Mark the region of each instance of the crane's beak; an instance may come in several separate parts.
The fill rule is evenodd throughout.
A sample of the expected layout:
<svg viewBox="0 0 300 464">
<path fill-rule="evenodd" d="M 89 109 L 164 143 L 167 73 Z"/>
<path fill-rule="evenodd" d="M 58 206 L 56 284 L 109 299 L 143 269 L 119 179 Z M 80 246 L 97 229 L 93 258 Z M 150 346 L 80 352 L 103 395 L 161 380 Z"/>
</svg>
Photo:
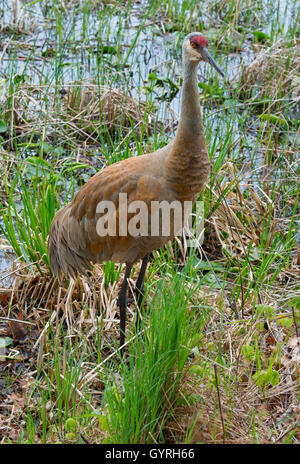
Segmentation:
<svg viewBox="0 0 300 464">
<path fill-rule="evenodd" d="M 220 75 L 224 78 L 224 74 L 222 70 L 221 70 L 217 64 L 211 56 L 208 51 L 207 48 L 202 48 L 201 47 L 200 52 L 202 56 L 203 60 L 209 63 L 218 71 Z"/>
</svg>

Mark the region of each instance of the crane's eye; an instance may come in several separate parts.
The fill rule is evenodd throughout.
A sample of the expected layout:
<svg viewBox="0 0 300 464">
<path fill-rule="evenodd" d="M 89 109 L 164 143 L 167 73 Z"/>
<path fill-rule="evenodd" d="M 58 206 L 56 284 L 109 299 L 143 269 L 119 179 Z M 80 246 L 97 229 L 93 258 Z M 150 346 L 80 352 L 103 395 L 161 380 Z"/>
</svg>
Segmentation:
<svg viewBox="0 0 300 464">
<path fill-rule="evenodd" d="M 190 42 L 191 47 L 193 48 L 197 48 L 197 44 L 193 42 Z"/>
</svg>

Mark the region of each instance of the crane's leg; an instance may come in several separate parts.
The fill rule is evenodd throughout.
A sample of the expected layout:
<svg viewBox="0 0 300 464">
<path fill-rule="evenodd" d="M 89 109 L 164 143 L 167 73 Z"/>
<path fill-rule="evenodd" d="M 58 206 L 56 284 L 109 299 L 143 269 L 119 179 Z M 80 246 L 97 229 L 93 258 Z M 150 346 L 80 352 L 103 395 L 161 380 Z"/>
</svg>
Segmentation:
<svg viewBox="0 0 300 464">
<path fill-rule="evenodd" d="M 135 289 L 136 293 L 136 298 L 138 309 L 137 307 L 136 328 L 137 332 L 139 330 L 140 320 L 140 313 L 142 306 L 144 295 L 144 280 L 147 267 L 149 259 L 149 255 L 146 255 L 143 259 L 139 275 L 137 280 Z"/>
<path fill-rule="evenodd" d="M 128 279 L 130 278 L 131 268 L 132 270 L 132 265 L 126 264 L 125 276 L 120 290 L 118 296 L 118 302 L 120 310 L 120 353 L 122 357 L 124 350 L 123 346 L 125 342 L 125 331 L 126 321 L 127 301 Z"/>
</svg>

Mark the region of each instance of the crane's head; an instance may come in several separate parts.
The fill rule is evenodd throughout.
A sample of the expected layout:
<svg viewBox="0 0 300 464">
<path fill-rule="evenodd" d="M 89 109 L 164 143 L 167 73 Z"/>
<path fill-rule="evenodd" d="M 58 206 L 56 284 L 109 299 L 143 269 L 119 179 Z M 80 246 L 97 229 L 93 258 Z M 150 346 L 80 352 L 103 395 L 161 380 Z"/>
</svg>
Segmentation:
<svg viewBox="0 0 300 464">
<path fill-rule="evenodd" d="M 204 61 L 209 63 L 220 73 L 223 78 L 224 74 L 217 64 L 214 60 L 209 53 L 207 48 L 208 46 L 208 40 L 204 36 L 197 32 L 194 32 L 187 35 L 183 43 L 183 52 L 188 60 L 192 62 L 197 62 Z"/>
</svg>

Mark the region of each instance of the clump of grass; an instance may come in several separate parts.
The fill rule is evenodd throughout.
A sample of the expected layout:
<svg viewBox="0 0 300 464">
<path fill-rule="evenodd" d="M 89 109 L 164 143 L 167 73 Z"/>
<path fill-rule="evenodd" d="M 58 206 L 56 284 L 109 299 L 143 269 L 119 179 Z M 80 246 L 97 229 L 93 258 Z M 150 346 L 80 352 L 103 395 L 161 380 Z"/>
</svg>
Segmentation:
<svg viewBox="0 0 300 464">
<path fill-rule="evenodd" d="M 12 0 L 11 5 L 11 12 L 12 14 L 9 22 L 5 22 L 4 20 L 1 20 L 0 27 L 0 31 L 3 33 L 13 34 L 16 35 L 31 34 L 34 32 L 36 25 L 36 21 L 32 17 L 27 11 L 23 4 L 18 0 Z"/>
<path fill-rule="evenodd" d="M 123 93 L 119 90 L 103 86 L 99 86 L 95 84 L 74 83 L 65 85 L 67 92 L 65 102 L 67 112 L 70 112 L 72 124 L 76 125 L 82 129 L 84 133 L 89 131 L 90 126 L 94 132 L 102 131 L 104 126 L 112 133 L 117 127 L 122 129 L 143 124 L 143 114 L 145 111 L 145 105 L 140 104 L 132 97 Z"/>
<path fill-rule="evenodd" d="M 35 263 L 42 275 L 41 261 L 49 270 L 49 262 L 47 250 L 47 238 L 52 220 L 58 206 L 58 202 L 55 193 L 57 178 L 53 177 L 52 182 L 46 183 L 40 183 L 34 180 L 29 191 L 20 171 L 9 189 L 8 196 L 7 207 L 2 206 L 3 225 L 1 228 L 4 235 L 11 245 L 16 255 L 25 261 L 30 267 L 31 263 Z M 18 188 L 20 185 L 22 192 L 22 209 L 20 210 L 16 201 L 16 196 L 19 196 Z"/>
<path fill-rule="evenodd" d="M 212 190 L 212 206 L 208 219 L 214 224 L 222 249 L 233 255 L 237 252 L 234 249 L 234 243 L 238 244 L 240 256 L 245 255 L 246 249 L 251 242 L 253 248 L 262 246 L 264 250 L 268 250 L 274 242 L 276 235 L 281 234 L 284 240 L 284 229 L 281 225 L 284 220 L 278 207 L 274 212 L 274 201 L 270 198 L 266 196 L 263 198 L 256 193 L 252 186 L 236 178 L 232 165 L 229 163 L 223 166 L 220 172 L 222 175 L 227 170 L 232 173 L 233 180 L 230 182 L 226 181 L 222 183 L 222 187 L 218 182 Z"/>
<path fill-rule="evenodd" d="M 197 307 L 193 305 L 193 300 L 197 291 L 197 284 L 189 284 L 180 276 L 176 276 L 171 283 L 161 281 L 152 300 L 150 317 L 145 323 L 145 328 L 142 336 L 129 346 L 129 370 L 126 362 L 122 362 L 121 367 L 122 387 L 118 388 L 114 379 L 108 379 L 105 390 L 103 410 L 101 421 L 106 418 L 104 430 L 108 442 L 123 444 L 164 442 L 164 425 L 174 411 L 179 385 L 184 375 L 184 368 L 192 349 L 199 343 L 201 327 L 204 323 L 204 317 L 199 317 Z"/>
<path fill-rule="evenodd" d="M 299 344 L 296 325 L 299 321 L 299 310 L 291 310 L 291 304 L 281 308 L 274 299 L 272 305 L 258 305 L 242 320 L 232 321 L 226 301 L 222 303 L 223 321 L 220 325 L 219 315 L 215 313 L 210 320 L 198 357 L 196 356 L 192 366 L 181 387 L 183 402 L 177 416 L 180 428 L 186 431 L 184 438 L 187 443 L 205 442 L 210 443 L 261 443 L 296 442 L 299 438 L 298 426 L 299 418 L 298 386 L 299 378 Z M 217 373 L 213 367 L 217 365 Z"/>
<path fill-rule="evenodd" d="M 76 146 L 78 141 L 85 140 L 85 145 L 99 143 L 99 137 L 108 133 L 112 135 L 117 131 L 121 132 L 130 129 L 135 130 L 141 126 L 146 126 L 149 130 L 148 110 L 144 104 L 138 102 L 132 97 L 116 89 L 98 85 L 84 81 L 80 82 L 76 81 L 63 86 L 35 85 L 24 83 L 19 85 L 12 98 L 8 96 L 7 101 L 3 103 L 3 124 L 6 124 L 5 136 L 9 134 L 10 139 L 17 135 L 23 138 L 32 138 L 34 134 L 44 133 L 44 140 L 51 141 L 59 136 L 61 145 L 65 144 L 70 145 L 72 140 Z"/>
<path fill-rule="evenodd" d="M 250 64 L 243 66 L 241 76 L 239 82 L 238 96 L 241 98 L 250 98 L 265 104 L 265 108 L 279 109 L 284 110 L 289 102 L 289 111 L 299 103 L 300 93 L 300 83 L 298 78 L 300 62 L 300 49 L 299 44 L 296 39 L 294 43 L 287 42 L 282 38 L 269 48 L 262 48 L 255 56 L 253 60 Z"/>
</svg>

